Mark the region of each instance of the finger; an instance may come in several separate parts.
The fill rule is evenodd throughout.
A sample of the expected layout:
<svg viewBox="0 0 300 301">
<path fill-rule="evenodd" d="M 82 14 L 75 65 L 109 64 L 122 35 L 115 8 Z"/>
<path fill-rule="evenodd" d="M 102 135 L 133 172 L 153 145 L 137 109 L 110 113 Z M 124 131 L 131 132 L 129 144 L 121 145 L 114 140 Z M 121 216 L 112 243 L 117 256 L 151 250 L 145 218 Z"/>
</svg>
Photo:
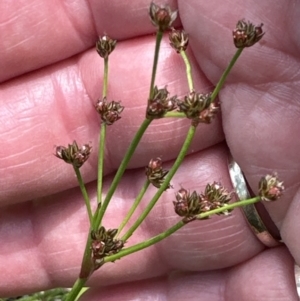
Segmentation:
<svg viewBox="0 0 300 301">
<path fill-rule="evenodd" d="M 18 292 L 23 294 L 31 290 L 39 290 L 54 286 L 71 286 L 78 275 L 82 256 L 88 231 L 88 219 L 81 195 L 77 188 L 30 203 L 18 204 L 2 210 L 0 214 L 1 246 L 0 266 L 2 270 L 0 277 L 0 295 L 8 295 L 13 288 L 19 288 Z M 108 264 L 101 268 L 90 281 L 91 286 L 100 283 L 104 285 L 133 281 L 164 275 L 173 270 L 196 271 L 201 271 L 224 268 L 243 262 L 259 253 L 264 248 L 253 234 L 239 210 L 235 210 L 229 217 L 215 216 L 209 220 L 192 222 L 164 241 L 140 252 L 131 255 L 113 264 Z M 189 156 L 183 164 L 172 182 L 175 191 L 182 187 L 192 190 L 203 191 L 206 184 L 215 181 L 220 181 L 226 187 L 231 190 L 227 167 L 227 153 L 223 144 Z M 118 190 L 110 204 L 103 223 L 106 228 L 114 228 L 118 227 L 144 182 L 144 170 L 129 170 L 122 181 Z M 180 220 L 173 210 L 174 190 L 167 190 L 149 216 L 125 246 L 129 246 L 154 236 L 169 228 Z M 156 189 L 151 188 L 147 193 L 133 218 L 131 223 L 136 219 L 143 209 L 149 202 Z M 94 202 L 96 198 L 96 187 L 92 183 L 87 187 Z M 105 191 L 111 179 L 107 178 L 105 184 Z M 7 261 L 12 264 L 6 266 Z M 12 233 L 9 237 L 6 233 Z"/>
<path fill-rule="evenodd" d="M 276 171 L 285 182 L 286 190 L 281 202 L 277 204 L 268 204 L 267 207 L 273 219 L 279 227 L 294 196 L 299 187 L 300 166 L 299 162 L 300 144 L 293 134 L 287 133 L 296 133 L 300 131 L 299 114 L 299 99 L 300 89 L 297 83 L 299 79 L 299 40 L 295 39 L 294 31 L 297 31 L 300 8 L 300 3 L 294 4 L 291 0 L 283 8 L 278 1 L 265 0 L 260 2 L 259 7 L 253 0 L 249 0 L 240 5 L 234 4 L 234 9 L 228 9 L 230 3 L 222 1 L 221 7 L 218 1 L 203 2 L 191 1 L 189 6 L 180 3 L 181 17 L 184 27 L 191 35 L 191 44 L 199 64 L 209 79 L 215 83 L 235 51 L 231 38 L 230 30 L 235 26 L 234 22 L 243 17 L 252 21 L 256 24 L 263 22 L 266 33 L 261 42 L 249 49 L 245 49 L 228 79 L 227 84 L 220 94 L 224 130 L 229 147 L 234 157 L 241 166 L 254 192 L 257 193 L 257 183 L 263 175 Z M 198 20 L 197 28 L 194 22 L 197 11 L 202 11 L 206 17 Z M 218 32 L 218 38 L 211 39 L 206 43 L 202 43 L 209 38 L 211 32 Z M 291 16 L 288 22 L 284 22 L 286 14 Z M 216 4 L 219 8 L 217 12 L 212 9 Z M 198 31 L 198 25 L 204 30 Z"/>
<path fill-rule="evenodd" d="M 67 58 L 91 47 L 97 38 L 97 34 L 94 27 L 92 15 L 89 7 L 86 1 L 56 1 L 55 3 L 47 1 L 37 1 L 33 0 L 29 1 L 20 0 L 8 4 L 8 1 L 1 1 L 0 6 L 0 26 L 1 24 L 0 39 L 6 43 L 1 43 L 0 50 L 1 55 L 0 82 L 4 81 L 17 76 Z"/>
<path fill-rule="evenodd" d="M 293 261 L 285 248 L 278 248 L 276 249 L 270 249 L 247 261 L 235 267 L 228 269 L 208 272 L 196 273 L 187 273 L 175 271 L 166 277 L 152 279 L 114 286 L 92 288 L 82 297 L 82 301 L 88 300 L 91 301 L 105 300 L 110 301 L 122 299 L 123 301 L 136 300 L 158 300 L 175 301 L 179 300 L 202 301 L 210 300 L 213 301 L 230 301 L 241 300 L 245 301 L 268 300 L 283 300 L 295 301 L 299 300 L 297 295 L 293 270 Z"/>
<path fill-rule="evenodd" d="M 154 29 L 149 20 L 148 11 L 149 2 L 144 0 L 132 1 L 95 1 L 57 1 L 53 3 L 46 0 L 40 1 L 33 0 L 29 1 L 19 0 L 12 3 L 1 1 L 0 6 L 0 40 L 5 42 L 0 45 L 1 62 L 0 75 L 0 82 L 65 59 L 82 52 L 93 46 L 98 36 L 105 32 L 114 38 L 120 40 L 153 33 Z M 176 1 L 170 1 L 171 8 L 176 9 Z"/>
<path fill-rule="evenodd" d="M 4 85 L 0 93 L 0 123 L 3 125 L 0 130 L 0 141 L 3 146 L 0 151 L 1 170 L 0 170 L 1 204 L 18 202 L 57 192 L 77 185 L 72 168 L 53 156 L 54 145 L 66 145 L 74 140 L 81 144 L 91 142 L 94 150 L 90 159 L 82 169 L 86 182 L 96 179 L 97 163 L 97 150 L 99 131 L 99 118 L 94 108 L 94 104 L 101 93 L 102 71 L 102 62 L 94 50 L 53 67 L 36 72 Z M 105 174 L 110 173 L 118 167 L 130 142 L 144 119 L 152 66 L 154 44 L 153 37 L 131 41 L 120 43 L 117 53 L 112 55 L 110 62 L 109 83 L 109 99 L 120 100 L 125 107 L 121 120 L 108 129 L 105 156 Z M 190 122 L 182 119 L 165 119 L 161 121 L 154 121 L 144 137 L 129 167 L 145 166 L 153 156 L 162 156 L 164 160 L 170 160 L 176 156 L 185 138 Z M 171 49 L 165 39 L 162 47 L 157 77 L 159 87 L 167 86 L 172 96 L 176 94 L 180 97 L 188 92 L 184 65 L 179 56 Z M 210 126 L 199 126 L 195 142 L 190 149 L 194 152 L 219 142 L 223 139 L 220 120 L 216 119 Z M 210 85 L 199 69 L 194 68 L 195 85 L 204 92 Z"/>
</svg>

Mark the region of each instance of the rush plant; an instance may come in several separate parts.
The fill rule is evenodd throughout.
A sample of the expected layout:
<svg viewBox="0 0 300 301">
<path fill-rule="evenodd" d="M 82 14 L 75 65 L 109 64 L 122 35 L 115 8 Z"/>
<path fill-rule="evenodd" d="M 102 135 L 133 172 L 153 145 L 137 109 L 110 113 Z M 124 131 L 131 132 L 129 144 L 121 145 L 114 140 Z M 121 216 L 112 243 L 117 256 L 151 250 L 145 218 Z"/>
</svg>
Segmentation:
<svg viewBox="0 0 300 301">
<path fill-rule="evenodd" d="M 178 215 L 178 222 L 163 232 L 136 244 L 131 244 L 130 239 L 137 229 L 143 223 L 162 195 L 168 189 L 173 189 L 171 182 L 184 159 L 190 147 L 197 128 L 206 126 L 212 122 L 221 108 L 217 96 L 235 63 L 245 49 L 256 44 L 263 36 L 262 24 L 256 25 L 244 20 L 239 20 L 233 32 L 233 56 L 228 66 L 222 75 L 213 91 L 207 93 L 195 90 L 190 62 L 186 52 L 189 42 L 189 35 L 184 30 L 173 28 L 173 23 L 177 17 L 177 11 L 173 11 L 169 6 L 162 6 L 151 3 L 149 9 L 150 20 L 156 29 L 156 41 L 151 78 L 149 85 L 149 94 L 145 102 L 147 106 L 144 119 L 132 140 L 114 177 L 108 190 L 104 194 L 103 187 L 103 175 L 105 146 L 107 127 L 112 126 L 121 119 L 122 113 L 126 108 L 126 104 L 110 99 L 108 91 L 108 85 L 109 57 L 114 54 L 117 41 L 107 35 L 100 37 L 96 44 L 96 51 L 104 62 L 104 75 L 102 94 L 95 103 L 95 114 L 98 113 L 101 123 L 99 138 L 98 157 L 97 204 L 96 210 L 92 210 L 91 202 L 80 171 L 94 149 L 90 144 L 80 144 L 75 141 L 68 145 L 56 147 L 55 155 L 72 166 L 77 177 L 86 207 L 88 220 L 90 225 L 80 271 L 77 279 L 67 298 L 68 301 L 76 300 L 89 278 L 104 265 L 121 260 L 126 256 L 130 256 L 167 238 L 175 232 L 192 222 L 202 222 L 213 215 L 229 215 L 234 208 L 262 201 L 274 201 L 280 197 L 284 188 L 283 183 L 278 180 L 276 175 L 267 175 L 260 180 L 259 187 L 259 195 L 250 199 L 233 202 L 234 191 L 230 191 L 219 182 L 208 183 L 203 191 L 190 191 L 188 187 L 181 187 L 170 200 L 170 204 Z M 119 227 L 114 229 L 108 229 L 103 222 L 103 218 L 125 171 L 136 149 L 148 128 L 158 119 L 169 118 L 185 118 L 189 120 L 190 124 L 185 140 L 172 167 L 168 170 L 164 169 L 162 158 L 154 156 L 149 159 L 149 164 L 145 167 L 144 182 L 129 211 L 119 223 Z M 186 68 L 187 83 L 186 94 L 181 100 L 176 95 L 171 96 L 166 87 L 161 87 L 156 81 L 156 72 L 159 67 L 159 59 L 160 45 L 164 34 L 168 34 L 171 47 L 181 56 Z M 152 198 L 137 219 L 132 221 L 133 215 L 150 186 L 154 186 L 156 191 Z M 237 49 L 234 54 L 234 45 Z"/>
</svg>

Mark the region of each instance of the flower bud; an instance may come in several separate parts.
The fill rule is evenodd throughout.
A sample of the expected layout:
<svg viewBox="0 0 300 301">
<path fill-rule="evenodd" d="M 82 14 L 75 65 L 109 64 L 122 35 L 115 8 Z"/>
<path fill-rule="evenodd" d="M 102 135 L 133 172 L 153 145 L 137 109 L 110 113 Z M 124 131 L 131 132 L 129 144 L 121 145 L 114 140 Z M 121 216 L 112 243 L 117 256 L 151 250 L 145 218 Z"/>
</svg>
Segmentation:
<svg viewBox="0 0 300 301">
<path fill-rule="evenodd" d="M 262 24 L 258 26 L 253 25 L 250 21 L 246 22 L 245 20 L 239 20 L 237 24 L 235 29 L 233 31 L 233 37 L 234 43 L 237 48 L 251 47 L 252 46 L 256 43 L 263 37 L 264 33 L 262 29 L 263 24 Z"/>
<path fill-rule="evenodd" d="M 113 101 L 109 102 L 108 103 L 105 96 L 103 99 L 99 99 L 95 106 L 96 111 L 98 112 L 101 118 L 102 122 L 108 124 L 106 125 L 111 125 L 122 117 L 120 115 L 124 108 L 124 107 L 120 105 L 120 102 Z"/>
<path fill-rule="evenodd" d="M 90 155 L 92 147 L 88 144 L 86 144 L 81 147 L 80 148 L 75 140 L 73 144 L 69 144 L 68 147 L 60 146 L 56 146 L 55 156 L 63 160 L 67 163 L 71 164 L 75 167 L 79 168 L 86 162 Z"/>
<path fill-rule="evenodd" d="M 149 10 L 149 14 L 151 21 L 154 26 L 158 28 L 159 31 L 166 31 L 172 24 L 177 17 L 177 11 L 171 11 L 170 7 L 168 5 L 164 5 L 160 6 L 155 4 L 151 2 Z"/>
<path fill-rule="evenodd" d="M 259 195 L 263 201 L 274 201 L 280 198 L 284 189 L 283 182 L 279 181 L 276 173 L 272 174 L 274 175 L 267 175 L 261 178 L 260 182 L 259 183 Z"/>
<path fill-rule="evenodd" d="M 115 48 L 117 41 L 112 39 L 106 35 L 103 35 L 96 43 L 96 50 L 101 57 L 105 59 L 106 59 Z"/>
<path fill-rule="evenodd" d="M 175 212 L 180 216 L 188 218 L 193 217 L 198 214 L 201 213 L 200 199 L 200 195 L 195 191 L 191 193 L 182 187 L 175 195 L 177 201 L 173 201 L 174 207 Z"/>
<path fill-rule="evenodd" d="M 161 89 L 158 89 L 155 85 L 152 99 L 149 99 L 148 103 L 147 112 L 147 118 L 162 118 L 166 113 L 175 109 L 177 101 L 177 97 L 175 96 L 174 96 L 170 98 L 168 97 L 169 93 L 166 87 Z"/>
<path fill-rule="evenodd" d="M 168 172 L 167 170 L 163 170 L 162 165 L 162 161 L 159 157 L 155 159 L 151 159 L 148 165 L 145 169 L 145 172 L 148 179 L 151 184 L 157 188 L 160 188 L 163 183 L 165 180 L 165 176 L 166 176 Z M 169 184 L 167 187 L 167 189 L 171 187 Z"/>
<path fill-rule="evenodd" d="M 170 33 L 169 35 L 170 45 L 175 49 L 177 53 L 179 53 L 186 50 L 189 42 L 189 37 L 187 33 L 183 30 L 177 30 L 173 29 Z"/>
<path fill-rule="evenodd" d="M 103 262 L 103 257 L 118 253 L 124 246 L 124 242 L 123 241 L 118 239 L 113 239 L 117 232 L 117 229 L 111 229 L 107 230 L 102 226 L 101 225 L 100 229 L 91 231 L 91 244 L 92 258 L 94 265 L 94 270 L 98 269 L 102 264 Z"/>
</svg>

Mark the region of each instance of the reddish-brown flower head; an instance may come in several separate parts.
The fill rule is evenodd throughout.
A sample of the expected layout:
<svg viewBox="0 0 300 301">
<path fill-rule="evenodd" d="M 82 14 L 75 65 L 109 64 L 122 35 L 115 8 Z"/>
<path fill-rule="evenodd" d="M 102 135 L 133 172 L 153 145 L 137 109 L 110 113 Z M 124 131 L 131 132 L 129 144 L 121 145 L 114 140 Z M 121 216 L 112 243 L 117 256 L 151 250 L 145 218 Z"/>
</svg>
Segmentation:
<svg viewBox="0 0 300 301">
<path fill-rule="evenodd" d="M 177 96 L 172 96 L 174 97 L 169 98 L 169 93 L 166 87 L 161 89 L 158 89 L 155 85 L 152 99 L 149 99 L 148 103 L 147 112 L 146 111 L 147 118 L 157 118 L 155 119 L 161 118 L 168 112 L 174 110 L 176 107 L 177 100 Z"/>
<path fill-rule="evenodd" d="M 120 115 L 124 108 L 123 106 L 121 106 L 120 102 L 113 101 L 109 102 L 106 99 L 106 97 L 102 98 L 104 99 L 99 99 L 95 106 L 96 110 L 99 114 L 102 120 L 102 122 L 108 124 L 106 125 L 111 125 L 122 117 Z"/>
<path fill-rule="evenodd" d="M 106 35 L 103 36 L 99 38 L 99 39 L 96 43 L 96 49 L 99 55 L 103 58 L 108 58 L 108 57 L 115 48 L 117 41 L 112 39 Z"/>
<path fill-rule="evenodd" d="M 189 218 L 201 213 L 201 206 L 200 201 L 201 203 L 201 198 L 199 194 L 195 191 L 191 193 L 182 187 L 175 195 L 177 201 L 173 201 L 174 207 L 175 212 L 180 216 Z"/>
<path fill-rule="evenodd" d="M 219 104 L 215 102 L 211 103 L 211 93 L 204 94 L 202 93 L 196 93 L 195 91 L 191 91 L 187 96 L 185 96 L 183 100 L 177 102 L 178 110 L 179 112 L 183 112 L 187 117 L 187 118 L 192 119 L 192 123 L 195 127 L 200 123 L 210 123 L 215 116 L 219 110 Z"/>
<path fill-rule="evenodd" d="M 283 182 L 279 181 L 276 173 L 272 174 L 274 175 L 267 175 L 261 178 L 260 182 L 259 183 L 259 195 L 263 201 L 274 201 L 280 198 L 284 190 L 284 187 Z"/>
<path fill-rule="evenodd" d="M 68 145 L 68 147 L 60 146 L 56 146 L 55 156 L 63 160 L 67 163 L 71 164 L 75 167 L 79 168 L 86 162 L 90 155 L 92 147 L 88 144 L 85 144 L 80 147 L 78 145 L 76 141 L 72 142 L 74 143 Z"/>
<path fill-rule="evenodd" d="M 117 233 L 117 229 L 112 229 L 106 230 L 102 225 L 99 230 L 91 232 L 91 240 L 92 240 L 91 244 L 92 258 L 94 265 L 94 270 L 95 270 L 101 266 L 103 262 L 103 257 L 118 253 L 124 246 L 124 242 L 122 240 L 116 239 L 114 238 Z"/>
<path fill-rule="evenodd" d="M 172 11 L 168 5 L 164 5 L 160 6 L 155 4 L 156 3 L 151 2 L 149 9 L 149 14 L 151 21 L 154 26 L 158 28 L 158 30 L 163 32 L 164 31 L 170 28 L 172 24 L 177 17 L 177 11 Z"/>
<path fill-rule="evenodd" d="M 145 169 L 145 172 L 148 179 L 150 183 L 154 186 L 158 188 L 160 188 L 163 183 L 165 180 L 165 176 L 167 175 L 168 171 L 163 169 L 162 165 L 162 161 L 161 158 L 157 157 L 156 159 L 151 159 L 148 165 Z M 171 187 L 170 184 L 167 187 L 167 189 Z"/>
<path fill-rule="evenodd" d="M 178 30 L 172 29 L 172 30 L 169 35 L 170 45 L 175 49 L 177 53 L 179 53 L 186 50 L 189 42 L 189 37 L 187 33 L 183 30 Z"/>
<path fill-rule="evenodd" d="M 237 24 L 235 29 L 233 31 L 233 37 L 234 43 L 237 48 L 251 47 L 252 46 L 256 43 L 263 37 L 264 33 L 262 29 L 263 24 L 261 24 L 257 26 L 253 25 L 250 21 L 246 22 L 245 20 L 239 20 Z"/>
</svg>

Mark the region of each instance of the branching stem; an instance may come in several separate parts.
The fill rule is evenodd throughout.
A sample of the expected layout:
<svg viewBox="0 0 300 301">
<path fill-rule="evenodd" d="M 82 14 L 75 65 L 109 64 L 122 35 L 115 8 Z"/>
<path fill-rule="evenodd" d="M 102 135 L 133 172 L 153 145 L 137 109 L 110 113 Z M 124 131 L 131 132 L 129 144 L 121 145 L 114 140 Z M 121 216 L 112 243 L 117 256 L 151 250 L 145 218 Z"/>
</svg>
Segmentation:
<svg viewBox="0 0 300 301">
<path fill-rule="evenodd" d="M 192 125 L 189 130 L 187 134 L 187 136 L 184 142 L 179 154 L 178 154 L 177 158 L 172 167 L 166 176 L 164 181 L 163 183 L 145 209 L 136 221 L 132 226 L 125 234 L 122 238 L 122 240 L 126 241 L 134 232 L 144 220 L 150 212 L 162 194 L 167 188 L 171 180 L 177 171 L 181 164 L 186 154 L 193 139 L 196 129 L 196 127 Z"/>
<path fill-rule="evenodd" d="M 223 73 L 213 92 L 211 96 L 211 102 L 213 102 L 217 96 L 219 92 L 223 86 L 226 79 L 229 73 L 234 65 L 241 54 L 244 48 L 239 48 L 234 55 L 226 69 Z"/>
<path fill-rule="evenodd" d="M 79 169 L 78 167 L 73 166 L 74 170 L 76 174 L 77 178 L 85 203 L 89 219 L 90 225 L 92 228 L 93 226 L 93 217 L 90 200 L 84 183 Z"/>
<path fill-rule="evenodd" d="M 192 70 L 191 65 L 185 51 L 183 50 L 181 51 L 180 52 L 180 53 L 183 59 L 186 66 L 186 73 L 188 82 L 189 90 L 192 91 L 194 90 L 194 88 L 192 76 Z"/>
<path fill-rule="evenodd" d="M 131 254 L 146 248 L 156 243 L 157 243 L 166 238 L 181 228 L 187 223 L 182 220 L 162 233 L 145 241 L 132 246 L 122 250 L 118 253 L 105 257 L 104 262 L 114 262 L 114 261 Z M 199 214 L 196 218 L 200 220 L 208 217 L 212 215 L 236 208 L 236 207 L 240 207 L 255 203 L 261 201 L 261 197 L 256 197 L 251 199 L 241 201 L 230 204 L 227 206 L 216 209 L 203 213 Z"/>
</svg>

